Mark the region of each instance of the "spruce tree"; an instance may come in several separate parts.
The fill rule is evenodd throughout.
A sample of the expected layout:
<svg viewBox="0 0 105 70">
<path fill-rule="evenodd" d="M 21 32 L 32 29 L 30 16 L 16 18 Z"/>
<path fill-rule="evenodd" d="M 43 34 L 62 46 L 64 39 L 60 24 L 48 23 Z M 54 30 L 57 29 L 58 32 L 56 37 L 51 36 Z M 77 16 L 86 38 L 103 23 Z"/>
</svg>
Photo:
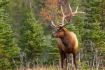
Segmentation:
<svg viewBox="0 0 105 70">
<path fill-rule="evenodd" d="M 26 57 L 26 61 L 32 62 L 34 60 L 35 61 L 37 56 L 37 52 L 41 53 L 41 51 L 42 53 L 45 46 L 44 39 L 44 35 L 43 28 L 41 24 L 42 23 L 40 23 L 35 19 L 35 15 L 33 10 L 31 6 L 30 8 L 30 5 L 26 5 L 28 6 L 23 8 L 25 9 L 23 10 L 24 14 L 23 13 L 24 18 L 22 23 L 21 26 L 22 24 L 21 28 L 21 32 L 20 35 L 21 33 L 20 45 L 22 52 L 24 52 L 26 55 L 25 59 Z"/>
<path fill-rule="evenodd" d="M 17 44 L 16 41 L 15 36 L 14 38 L 14 33 L 12 29 L 12 22 L 10 18 L 10 16 L 7 9 L 8 8 L 7 4 L 3 4 L 5 5 L 2 5 L 2 7 L 0 7 L 0 69 L 5 70 L 11 69 L 14 68 L 14 64 L 13 59 L 17 58 L 17 57 L 19 53 L 19 49 Z M 9 0 L 0 0 L 0 4 L 5 3 Z"/>
</svg>

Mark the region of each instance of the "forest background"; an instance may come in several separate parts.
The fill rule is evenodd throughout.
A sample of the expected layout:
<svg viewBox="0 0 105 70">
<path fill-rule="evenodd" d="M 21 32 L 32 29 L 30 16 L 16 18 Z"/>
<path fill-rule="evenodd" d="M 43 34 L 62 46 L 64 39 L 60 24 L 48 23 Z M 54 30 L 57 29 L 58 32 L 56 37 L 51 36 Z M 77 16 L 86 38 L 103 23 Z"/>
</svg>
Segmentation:
<svg viewBox="0 0 105 70">
<path fill-rule="evenodd" d="M 58 1 L 61 1 L 59 2 L 64 3 L 65 1 L 65 5 L 69 2 L 74 11 L 77 5 L 78 7 L 79 5 L 79 11 L 83 11 L 86 13 L 84 14 L 79 14 L 76 16 L 71 19 L 73 19 L 72 22 L 68 22 L 71 23 L 65 27 L 68 29 L 76 33 L 79 41 L 79 51 L 77 59 L 78 61 L 79 66 L 80 66 L 87 70 L 87 69 L 92 68 L 100 69 L 101 70 L 105 68 L 105 0 L 68 0 L 68 2 L 65 0 L 0 0 L 0 70 L 13 70 L 17 68 L 25 67 L 25 68 L 29 67 L 31 68 L 36 66 L 34 65 L 59 65 L 59 59 L 60 61 L 58 50 L 56 41 L 54 37 L 52 37 L 53 28 L 50 26 L 51 22 L 50 21 L 52 18 L 52 14 L 54 14 L 54 17 L 53 17 L 56 22 L 60 22 L 62 20 L 58 17 L 62 16 L 60 14 L 61 12 L 59 8 L 58 7 Z"/>
</svg>

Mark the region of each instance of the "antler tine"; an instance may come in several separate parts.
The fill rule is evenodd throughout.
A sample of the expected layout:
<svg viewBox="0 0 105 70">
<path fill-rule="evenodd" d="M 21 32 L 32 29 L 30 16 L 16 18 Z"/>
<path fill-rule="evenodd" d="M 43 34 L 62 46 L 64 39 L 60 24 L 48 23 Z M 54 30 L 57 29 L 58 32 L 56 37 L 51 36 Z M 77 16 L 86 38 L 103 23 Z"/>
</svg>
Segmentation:
<svg viewBox="0 0 105 70">
<path fill-rule="evenodd" d="M 78 9 L 78 5 L 75 12 L 77 13 Z"/>
<path fill-rule="evenodd" d="M 55 22 L 51 21 L 52 27 L 53 25 L 56 29 L 58 27 L 53 23 Z"/>
<path fill-rule="evenodd" d="M 86 13 L 84 12 L 78 12 L 78 7 L 79 7 L 78 5 L 76 9 L 74 13 L 73 11 L 73 16 L 75 16 L 75 14 L 80 13 Z"/>
<path fill-rule="evenodd" d="M 72 15 L 73 11 L 72 13 L 72 9 L 69 3 L 70 14 L 71 13 Z"/>
<path fill-rule="evenodd" d="M 80 13 L 86 13 L 84 12 L 78 12 L 78 7 L 79 7 L 78 5 L 75 11 L 76 12 L 73 12 L 71 7 L 69 3 L 69 6 L 70 12 L 72 16 L 75 16 L 75 14 Z"/>
<path fill-rule="evenodd" d="M 64 26 L 64 21 L 66 16 L 65 15 L 63 11 L 62 5 L 61 7 L 61 11 L 63 16 L 62 19 L 62 26 Z"/>
</svg>

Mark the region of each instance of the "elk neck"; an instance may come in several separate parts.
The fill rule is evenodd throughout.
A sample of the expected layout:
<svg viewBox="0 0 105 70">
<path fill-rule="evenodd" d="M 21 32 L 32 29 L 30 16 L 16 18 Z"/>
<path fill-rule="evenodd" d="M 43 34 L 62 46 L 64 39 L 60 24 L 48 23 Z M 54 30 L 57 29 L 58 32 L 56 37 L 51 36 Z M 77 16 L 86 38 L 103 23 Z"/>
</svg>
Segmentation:
<svg viewBox="0 0 105 70">
<path fill-rule="evenodd" d="M 70 32 L 65 28 L 63 28 L 64 36 L 59 38 L 61 39 L 61 40 L 65 47 L 66 48 L 70 48 L 71 46 L 69 43 L 68 35 L 70 35 L 68 33 Z"/>
</svg>

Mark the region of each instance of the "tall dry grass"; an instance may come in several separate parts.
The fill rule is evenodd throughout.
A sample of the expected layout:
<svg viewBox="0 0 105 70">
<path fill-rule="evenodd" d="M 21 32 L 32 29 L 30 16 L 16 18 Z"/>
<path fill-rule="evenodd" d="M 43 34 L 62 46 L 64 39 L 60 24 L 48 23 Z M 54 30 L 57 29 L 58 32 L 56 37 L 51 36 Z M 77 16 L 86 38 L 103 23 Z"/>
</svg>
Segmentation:
<svg viewBox="0 0 105 70">
<path fill-rule="evenodd" d="M 51 66 L 37 66 L 33 68 L 18 68 L 15 70 L 62 70 L 61 67 L 57 66 L 49 65 Z M 82 67 L 78 69 L 81 70 L 105 70 L 105 67 L 99 69 L 93 68 L 86 68 Z M 72 68 L 70 66 L 68 70 L 72 70 Z"/>
<path fill-rule="evenodd" d="M 15 70 L 60 70 L 62 69 L 58 66 L 53 66 L 49 65 L 51 66 L 37 66 L 34 68 L 19 68 Z"/>
</svg>

